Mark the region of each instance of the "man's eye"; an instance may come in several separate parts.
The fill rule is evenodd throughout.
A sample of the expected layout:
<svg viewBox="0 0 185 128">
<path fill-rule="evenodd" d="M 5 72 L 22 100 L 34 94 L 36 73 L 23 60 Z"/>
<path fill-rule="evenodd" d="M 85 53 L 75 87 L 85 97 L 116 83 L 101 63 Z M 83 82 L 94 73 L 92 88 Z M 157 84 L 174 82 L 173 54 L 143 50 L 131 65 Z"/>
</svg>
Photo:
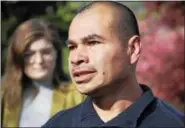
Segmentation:
<svg viewBox="0 0 185 128">
<path fill-rule="evenodd" d="M 68 50 L 70 50 L 70 51 L 75 49 L 77 47 L 75 46 L 68 46 Z"/>
<path fill-rule="evenodd" d="M 95 45 L 101 43 L 98 41 L 88 41 L 88 43 L 86 44 L 91 45 Z"/>
</svg>

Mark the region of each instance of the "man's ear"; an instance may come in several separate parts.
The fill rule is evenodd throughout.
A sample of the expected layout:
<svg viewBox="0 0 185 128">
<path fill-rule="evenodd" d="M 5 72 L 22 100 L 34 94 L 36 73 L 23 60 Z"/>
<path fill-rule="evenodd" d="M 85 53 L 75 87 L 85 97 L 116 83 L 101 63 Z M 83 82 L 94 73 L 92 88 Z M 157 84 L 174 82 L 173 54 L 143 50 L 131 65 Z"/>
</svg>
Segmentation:
<svg viewBox="0 0 185 128">
<path fill-rule="evenodd" d="M 137 63 L 138 60 L 141 52 L 141 48 L 140 37 L 137 35 L 135 35 L 131 37 L 128 42 L 128 47 L 127 52 L 130 58 L 130 64 L 134 64 Z"/>
</svg>

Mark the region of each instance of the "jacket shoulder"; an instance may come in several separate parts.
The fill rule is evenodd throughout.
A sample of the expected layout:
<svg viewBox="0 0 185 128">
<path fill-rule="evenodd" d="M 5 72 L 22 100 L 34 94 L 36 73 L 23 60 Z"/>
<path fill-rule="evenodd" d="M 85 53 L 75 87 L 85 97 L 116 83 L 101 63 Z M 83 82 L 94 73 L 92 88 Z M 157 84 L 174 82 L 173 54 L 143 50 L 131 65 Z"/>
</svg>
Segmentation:
<svg viewBox="0 0 185 128">
<path fill-rule="evenodd" d="M 64 97 L 65 101 L 65 104 L 66 108 L 76 105 L 77 105 L 83 101 L 85 100 L 86 96 L 78 92 L 78 90 L 76 89 L 74 84 L 70 83 L 62 83 L 62 84 L 61 88 L 58 88 L 58 89 L 54 91 L 55 95 L 56 95 L 58 96 L 54 96 L 59 98 Z"/>
<path fill-rule="evenodd" d="M 68 127 L 77 126 L 74 124 L 78 124 L 78 119 L 79 119 L 78 117 L 80 116 L 80 112 L 81 104 L 80 104 L 76 106 L 65 110 L 59 112 L 55 114 L 52 118 L 47 121 L 45 125 L 41 126 L 44 128 L 47 127 L 45 128 L 52 127 Z"/>
<path fill-rule="evenodd" d="M 151 127 L 155 126 L 156 127 L 180 127 L 178 128 L 184 127 L 184 124 L 182 120 L 184 120 L 184 115 L 179 111 L 172 106 L 167 103 L 164 102 L 160 100 L 157 100 L 156 106 L 154 111 L 146 118 L 142 125 L 144 126 Z"/>
<path fill-rule="evenodd" d="M 73 87 L 71 87 L 75 85 L 69 84 L 65 85 L 62 86 L 64 86 L 62 90 L 61 88 L 54 89 L 53 94 L 52 101 L 53 99 L 52 103 L 53 101 L 52 105 L 51 116 L 55 115 L 58 112 L 62 110 L 63 110 L 74 107 L 75 106 L 79 104 L 85 100 L 86 96 L 81 94 Z"/>
<path fill-rule="evenodd" d="M 185 116 L 184 114 L 171 105 L 163 101 L 159 101 L 160 107 L 165 109 L 166 111 L 171 113 L 183 122 L 184 122 Z"/>
</svg>

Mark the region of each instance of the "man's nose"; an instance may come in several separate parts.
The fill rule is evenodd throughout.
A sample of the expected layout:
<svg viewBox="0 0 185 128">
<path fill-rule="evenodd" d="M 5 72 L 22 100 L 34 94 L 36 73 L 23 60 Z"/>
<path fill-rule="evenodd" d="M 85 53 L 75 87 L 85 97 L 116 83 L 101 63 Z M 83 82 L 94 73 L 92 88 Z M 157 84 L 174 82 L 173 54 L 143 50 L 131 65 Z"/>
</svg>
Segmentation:
<svg viewBox="0 0 185 128">
<path fill-rule="evenodd" d="M 70 59 L 71 64 L 75 65 L 79 65 L 83 63 L 88 63 L 89 61 L 88 55 L 87 51 L 83 48 L 79 48 L 77 49 L 76 50 L 76 51 L 70 55 L 69 59 Z"/>
</svg>

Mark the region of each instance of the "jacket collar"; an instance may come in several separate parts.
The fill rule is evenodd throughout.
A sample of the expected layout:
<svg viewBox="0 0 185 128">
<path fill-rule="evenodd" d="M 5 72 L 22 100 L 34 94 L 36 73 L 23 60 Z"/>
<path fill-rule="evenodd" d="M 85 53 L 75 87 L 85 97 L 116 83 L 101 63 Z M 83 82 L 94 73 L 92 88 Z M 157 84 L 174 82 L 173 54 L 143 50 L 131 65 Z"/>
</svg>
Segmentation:
<svg viewBox="0 0 185 128">
<path fill-rule="evenodd" d="M 145 109 L 154 99 L 154 97 L 150 88 L 144 85 L 140 85 L 144 93 L 139 99 L 124 111 L 118 115 L 118 116 L 111 120 L 105 123 L 100 119 L 98 115 L 94 109 L 92 104 L 92 100 L 91 97 L 87 97 L 87 98 L 82 105 L 81 111 L 81 115 L 80 117 L 82 125 L 83 126 L 87 126 L 92 125 L 96 127 L 99 126 L 106 126 L 131 127 L 136 127 L 138 118 L 140 117 L 142 113 Z"/>
</svg>

